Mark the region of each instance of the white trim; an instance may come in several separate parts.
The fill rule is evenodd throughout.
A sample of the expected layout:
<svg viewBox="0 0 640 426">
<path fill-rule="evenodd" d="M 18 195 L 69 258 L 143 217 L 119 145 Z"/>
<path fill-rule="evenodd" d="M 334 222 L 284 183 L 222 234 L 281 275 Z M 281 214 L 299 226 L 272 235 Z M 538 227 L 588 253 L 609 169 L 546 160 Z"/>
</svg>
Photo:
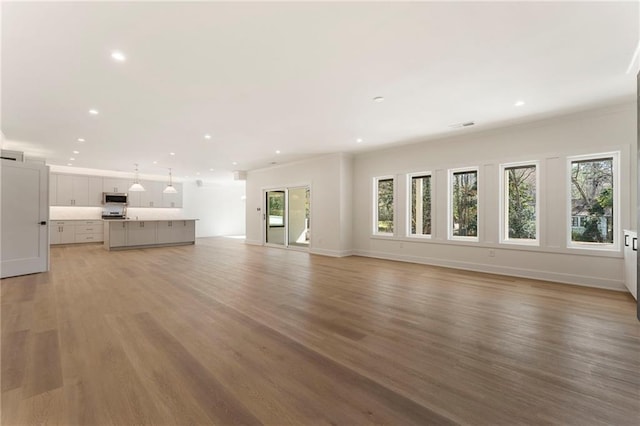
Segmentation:
<svg viewBox="0 0 640 426">
<path fill-rule="evenodd" d="M 333 257 L 345 257 L 353 255 L 353 250 L 335 250 L 316 248 L 311 248 L 308 252 L 311 254 L 326 256 Z"/>
<path fill-rule="evenodd" d="M 413 263 L 457 269 L 516 277 L 568 284 L 589 287 L 626 292 L 627 290 L 623 282 L 619 280 L 607 279 L 574 274 L 567 274 L 529 269 L 517 268 L 451 260 L 397 254 L 366 250 L 354 250 L 353 255 L 382 259 Z"/>
<path fill-rule="evenodd" d="M 397 196 L 397 180 L 395 175 L 387 175 L 383 176 L 378 176 L 373 178 L 373 212 L 372 231 L 372 235 L 393 237 L 396 233 L 397 227 L 397 208 L 396 204 Z M 378 232 L 378 183 L 382 180 L 388 180 L 392 180 L 393 194 L 393 199 L 392 203 L 393 211 L 393 233 Z"/>
<path fill-rule="evenodd" d="M 426 171 L 420 172 L 407 173 L 406 184 L 406 215 L 406 223 L 405 236 L 412 238 L 430 239 L 432 234 L 412 234 L 411 230 L 412 195 L 412 182 L 415 177 L 430 177 L 430 183 L 431 215 L 430 213 L 431 221 L 431 231 L 433 234 L 433 204 L 434 196 L 433 173 L 430 171 Z"/>
<path fill-rule="evenodd" d="M 448 169 L 447 178 L 447 239 L 452 240 L 463 241 L 480 242 L 480 199 L 480 181 L 481 183 L 479 165 L 470 167 L 452 168 Z M 476 196 L 477 200 L 476 212 L 477 216 L 476 222 L 477 232 L 478 236 L 453 236 L 453 177 L 454 173 L 462 173 L 464 172 L 476 172 L 477 180 L 477 192 Z"/>
<path fill-rule="evenodd" d="M 531 161 L 524 161 L 508 163 L 503 163 L 499 165 L 499 204 L 500 208 L 499 225 L 499 240 L 501 244 L 510 244 L 540 246 L 540 164 L 539 160 L 533 160 Z M 508 232 L 507 228 L 508 222 L 508 211 L 507 194 L 508 186 L 505 181 L 505 172 L 507 168 L 522 167 L 535 166 L 535 193 L 536 201 L 535 205 L 536 225 L 536 239 L 518 239 L 508 238 Z"/>
<path fill-rule="evenodd" d="M 622 228 L 621 225 L 621 207 L 622 205 L 620 195 L 620 151 L 607 152 L 572 156 L 567 156 L 566 160 L 565 177 L 567 191 L 567 195 L 565 217 L 567 221 L 566 245 L 567 249 L 608 251 L 621 252 L 620 236 Z M 571 163 L 574 161 L 582 161 L 595 160 L 608 157 L 612 157 L 613 189 L 613 218 L 614 222 L 613 231 L 613 244 L 602 243 L 576 242 L 572 241 L 571 209 L 572 194 L 571 189 Z"/>
</svg>

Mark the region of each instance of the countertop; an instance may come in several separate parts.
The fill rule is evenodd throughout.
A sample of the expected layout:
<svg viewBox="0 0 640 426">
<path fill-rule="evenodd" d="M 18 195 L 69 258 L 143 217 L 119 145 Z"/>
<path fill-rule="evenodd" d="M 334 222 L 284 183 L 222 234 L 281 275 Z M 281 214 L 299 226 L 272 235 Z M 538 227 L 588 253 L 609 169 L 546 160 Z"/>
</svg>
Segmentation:
<svg viewBox="0 0 640 426">
<path fill-rule="evenodd" d="M 93 221 L 116 222 L 148 222 L 171 221 L 197 221 L 200 219 L 186 218 L 175 218 L 153 219 L 109 219 L 95 218 L 75 219 L 71 219 L 67 218 L 63 219 L 50 218 L 49 221 Z"/>
</svg>

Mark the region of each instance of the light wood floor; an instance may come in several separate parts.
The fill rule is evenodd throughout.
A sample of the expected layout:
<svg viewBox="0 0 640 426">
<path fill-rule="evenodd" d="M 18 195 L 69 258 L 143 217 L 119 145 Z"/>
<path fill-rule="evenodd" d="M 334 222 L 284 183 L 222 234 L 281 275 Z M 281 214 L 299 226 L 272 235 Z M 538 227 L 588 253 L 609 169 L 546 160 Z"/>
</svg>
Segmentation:
<svg viewBox="0 0 640 426">
<path fill-rule="evenodd" d="M 635 303 L 628 294 L 357 257 L 335 259 L 298 252 L 244 245 L 240 240 L 200 239 L 195 246 L 107 252 L 97 245 L 68 246 L 51 249 L 51 272 L 2 280 L 2 424 L 157 425 L 220 424 L 330 424 L 339 425 L 382 424 L 571 425 L 638 425 L 640 421 L 640 324 L 635 317 Z"/>
</svg>

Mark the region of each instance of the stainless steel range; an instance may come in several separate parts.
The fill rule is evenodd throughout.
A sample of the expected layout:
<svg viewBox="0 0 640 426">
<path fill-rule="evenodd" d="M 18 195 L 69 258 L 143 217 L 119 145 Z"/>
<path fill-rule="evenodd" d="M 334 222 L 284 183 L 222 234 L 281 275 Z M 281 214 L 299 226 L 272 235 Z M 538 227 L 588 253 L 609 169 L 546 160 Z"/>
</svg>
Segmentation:
<svg viewBox="0 0 640 426">
<path fill-rule="evenodd" d="M 102 212 L 102 219 L 126 219 L 126 205 L 122 204 L 104 204 Z"/>
</svg>

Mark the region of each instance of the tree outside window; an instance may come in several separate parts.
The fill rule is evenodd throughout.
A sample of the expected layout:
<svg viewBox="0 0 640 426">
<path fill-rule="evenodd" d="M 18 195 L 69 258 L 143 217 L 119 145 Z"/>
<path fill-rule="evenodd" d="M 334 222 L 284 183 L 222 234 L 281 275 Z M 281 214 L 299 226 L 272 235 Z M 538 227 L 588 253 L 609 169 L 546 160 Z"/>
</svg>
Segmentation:
<svg viewBox="0 0 640 426">
<path fill-rule="evenodd" d="M 378 233 L 388 233 L 392 234 L 394 231 L 394 181 L 391 177 L 387 179 L 381 179 L 377 180 L 377 220 L 376 229 Z"/>
<path fill-rule="evenodd" d="M 525 165 L 523 166 L 505 167 L 504 172 L 506 209 L 505 232 L 507 239 L 537 240 L 536 183 L 536 165 Z"/>
<path fill-rule="evenodd" d="M 613 157 L 571 161 L 570 179 L 571 183 L 571 216 L 570 221 L 572 242 L 582 242 L 612 244 L 614 240 L 614 182 Z"/>
<path fill-rule="evenodd" d="M 410 235 L 431 235 L 431 175 L 411 176 L 411 202 Z"/>
<path fill-rule="evenodd" d="M 454 172 L 452 175 L 451 203 L 452 213 L 452 236 L 457 237 L 478 237 L 477 225 L 478 219 L 478 178 L 478 171 L 465 171 L 463 172 Z"/>
</svg>

